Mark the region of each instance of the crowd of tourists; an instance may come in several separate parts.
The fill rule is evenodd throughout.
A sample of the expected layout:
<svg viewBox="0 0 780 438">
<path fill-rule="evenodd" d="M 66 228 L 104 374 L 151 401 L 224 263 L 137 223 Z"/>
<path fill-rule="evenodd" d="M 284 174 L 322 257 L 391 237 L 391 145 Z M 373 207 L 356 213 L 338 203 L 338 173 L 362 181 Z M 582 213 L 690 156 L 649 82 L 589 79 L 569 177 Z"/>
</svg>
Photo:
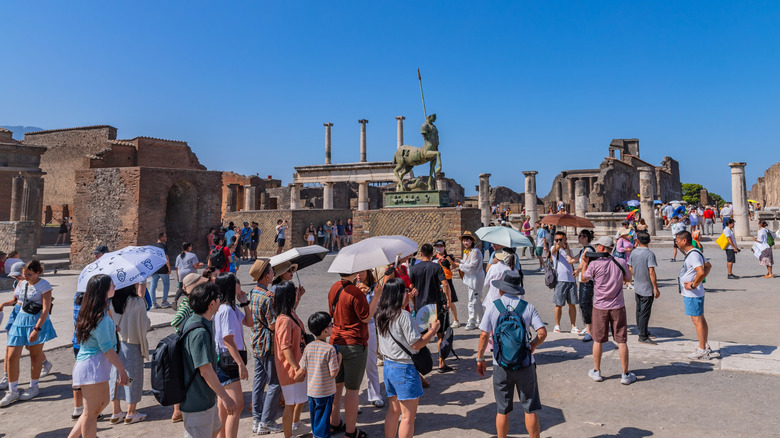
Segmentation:
<svg viewBox="0 0 780 438">
<path fill-rule="evenodd" d="M 292 281 L 298 265 L 287 262 L 272 267 L 269 258 L 253 257 L 253 240 L 260 235 L 256 223 L 245 223 L 242 229 L 229 225 L 221 235 L 212 229 L 208 237 L 209 259 L 201 263 L 186 241 L 172 264 L 169 260 L 146 281 L 116 290 L 110 276 L 96 274 L 74 298 L 73 352 L 76 360 L 72 373 L 74 426 L 69 437 L 94 437 L 105 408 L 111 403 L 110 424 L 133 424 L 148 419 L 137 407 L 143 396 L 144 364 L 149 358 L 147 310 L 173 306 L 177 310 L 171 324 L 179 333 L 182 353 L 182 382 L 187 396 L 171 407 L 171 421 L 183 423 L 185 437 L 237 436 L 244 403 L 241 382 L 252 378 L 252 433 L 293 435 L 302 432 L 301 410 L 308 405 L 312 435 L 325 438 L 342 431 L 347 438 L 368 436 L 358 425 L 359 393 L 365 379 L 369 404 L 386 409 L 384 436 L 413 437 L 416 414 L 431 368 L 440 373 L 452 372 L 445 352 L 452 347 L 452 329 L 460 327 L 453 275 L 461 277 L 469 304 L 465 330 L 480 330 L 476 372 L 486 375 L 486 354 L 491 353 L 497 436 L 506 438 L 516 390 L 530 436 L 539 436 L 541 403 L 533 353 L 549 334 L 534 305 L 525 300 L 524 277 L 517 249 L 490 243 L 484 252 L 473 232 L 463 231 L 458 249 L 449 254 L 444 240 L 421 244 L 419 252 L 387 267 L 343 274 L 328 290 L 327 305 L 304 321 L 295 312 L 307 291 Z M 553 291 L 554 333 L 561 333 L 564 307 L 569 317 L 570 332 L 593 344 L 593 366 L 586 374 L 597 383 L 603 381 L 601 355 L 610 333 L 619 348 L 621 384 L 628 385 L 637 380 L 629 367 L 628 337 L 624 289 L 634 290 L 639 343 L 656 344 L 648 328 L 654 299 L 660 298 L 656 255 L 648 247 L 652 239 L 640 220 L 626 221 L 616 235 L 596 238 L 590 230 L 580 229 L 575 250 L 564 231 L 525 219 L 519 230 L 534 243 L 527 256 L 538 259 L 547 286 Z M 3 259 L 4 272 L 16 279 L 13 298 L 0 304 L 13 309 L 7 322 L 8 340 L 0 389 L 7 389 L 0 407 L 35 398 L 40 392 L 38 381 L 53 369 L 42 347 L 57 336 L 50 318 L 52 291 L 39 261 L 22 262 L 13 252 Z M 685 309 L 697 332 L 698 346 L 688 357 L 694 360 L 710 359 L 703 283 L 712 268 L 695 237 L 673 215 L 669 222 L 677 249 L 685 255 L 678 283 Z M 30 351 L 30 385 L 23 391 L 19 388 L 21 350 Z M 243 288 L 235 274 L 246 259 L 253 284 Z M 436 338 L 438 366 L 426 365 L 427 344 Z M 421 327 L 414 313 L 421 309 L 432 308 L 428 327 Z M 287 224 L 280 219 L 275 230 L 280 249 L 286 237 Z M 755 241 L 767 242 L 773 236 L 763 221 Z M 172 303 L 169 299 L 170 276 L 175 269 L 178 289 Z M 163 231 L 155 244 L 167 254 L 167 235 Z M 110 250 L 103 244 L 93 251 L 97 260 Z M 382 364 L 385 399 L 380 385 L 378 363 Z M 338 224 L 328 239 L 341 241 Z M 249 247 L 240 244 L 247 228 Z M 725 218 L 725 230 L 733 226 L 733 218 Z M 157 287 L 162 284 L 162 299 L 158 304 Z M 253 356 L 253 370 L 248 370 L 249 355 Z M 731 234 L 729 243 L 740 250 Z M 252 332 L 245 340 L 244 326 Z M 578 305 L 582 321 L 577 327 Z"/>
</svg>

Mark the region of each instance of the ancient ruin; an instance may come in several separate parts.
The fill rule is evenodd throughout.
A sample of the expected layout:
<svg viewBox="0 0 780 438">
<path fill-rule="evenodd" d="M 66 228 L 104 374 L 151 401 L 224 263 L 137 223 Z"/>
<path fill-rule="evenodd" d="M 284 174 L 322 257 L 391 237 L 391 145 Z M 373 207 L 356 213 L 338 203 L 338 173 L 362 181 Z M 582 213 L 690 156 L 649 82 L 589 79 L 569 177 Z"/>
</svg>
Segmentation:
<svg viewBox="0 0 780 438">
<path fill-rule="evenodd" d="M 780 208 L 780 162 L 771 165 L 764 173 L 763 176 L 758 178 L 756 183 L 752 185 L 751 189 L 748 193 L 748 198 L 754 200 L 759 203 L 762 209 L 771 208 Z"/>
</svg>

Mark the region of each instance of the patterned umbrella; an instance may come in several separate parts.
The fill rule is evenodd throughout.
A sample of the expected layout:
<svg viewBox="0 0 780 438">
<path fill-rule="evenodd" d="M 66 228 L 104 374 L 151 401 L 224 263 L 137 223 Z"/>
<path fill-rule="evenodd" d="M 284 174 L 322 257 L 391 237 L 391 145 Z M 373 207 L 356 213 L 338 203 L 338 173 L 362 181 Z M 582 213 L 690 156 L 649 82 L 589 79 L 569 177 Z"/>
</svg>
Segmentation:
<svg viewBox="0 0 780 438">
<path fill-rule="evenodd" d="M 86 266 L 82 271 L 78 279 L 77 292 L 86 292 L 88 280 L 92 277 L 99 274 L 106 274 L 112 278 L 115 288 L 120 289 L 144 281 L 166 263 L 166 255 L 162 249 L 154 246 L 129 246 L 117 251 L 104 254 L 101 258 Z"/>
</svg>

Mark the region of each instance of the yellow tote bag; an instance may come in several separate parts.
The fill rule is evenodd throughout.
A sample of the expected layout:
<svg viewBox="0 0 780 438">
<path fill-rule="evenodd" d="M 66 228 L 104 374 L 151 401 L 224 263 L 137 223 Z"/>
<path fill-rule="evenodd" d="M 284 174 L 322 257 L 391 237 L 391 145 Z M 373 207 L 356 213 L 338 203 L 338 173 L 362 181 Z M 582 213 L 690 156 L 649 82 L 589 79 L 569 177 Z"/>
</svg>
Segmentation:
<svg viewBox="0 0 780 438">
<path fill-rule="evenodd" d="M 721 234 L 717 240 L 716 239 L 716 244 L 723 250 L 725 250 L 729 245 L 729 241 L 725 234 Z"/>
</svg>

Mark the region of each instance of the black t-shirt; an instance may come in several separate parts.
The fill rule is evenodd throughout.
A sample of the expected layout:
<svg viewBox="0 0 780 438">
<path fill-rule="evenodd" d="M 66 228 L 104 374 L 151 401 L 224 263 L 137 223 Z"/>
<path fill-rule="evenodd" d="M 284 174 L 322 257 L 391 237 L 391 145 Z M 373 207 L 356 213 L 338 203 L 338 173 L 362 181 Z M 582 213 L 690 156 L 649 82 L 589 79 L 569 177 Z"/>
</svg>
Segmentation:
<svg viewBox="0 0 780 438">
<path fill-rule="evenodd" d="M 160 275 L 169 274 L 169 270 L 167 264 L 165 264 L 154 273 Z M 168 252 L 167 245 L 163 243 L 158 242 L 152 245 L 162 249 L 163 249 L 167 257 Z"/>
<path fill-rule="evenodd" d="M 409 274 L 411 282 L 418 291 L 415 301 L 415 307 L 418 309 L 428 304 L 440 304 L 444 303 L 444 295 L 441 290 L 441 283 L 447 279 L 441 266 L 435 263 L 428 261 L 421 261 L 410 268 Z"/>
<path fill-rule="evenodd" d="M 250 236 L 250 238 L 252 242 L 258 242 L 259 240 L 259 230 L 257 227 L 253 227 Z"/>
</svg>

